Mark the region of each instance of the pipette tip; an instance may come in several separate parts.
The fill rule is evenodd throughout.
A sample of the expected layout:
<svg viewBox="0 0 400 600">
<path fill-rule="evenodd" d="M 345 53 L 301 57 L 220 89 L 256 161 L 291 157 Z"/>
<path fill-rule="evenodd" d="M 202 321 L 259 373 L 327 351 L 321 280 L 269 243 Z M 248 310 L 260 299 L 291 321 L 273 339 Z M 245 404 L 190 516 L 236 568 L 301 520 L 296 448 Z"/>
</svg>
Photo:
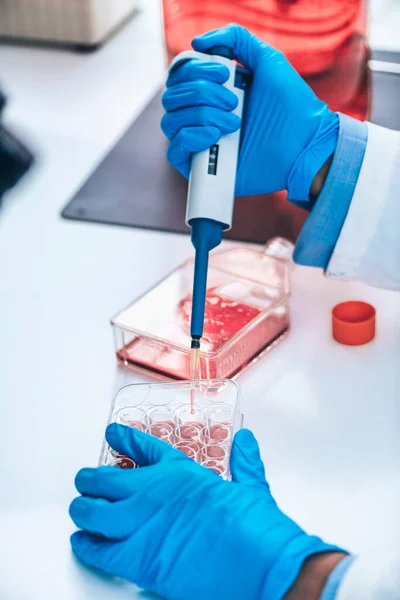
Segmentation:
<svg viewBox="0 0 400 600">
<path fill-rule="evenodd" d="M 200 349 L 200 337 L 198 336 L 192 336 L 191 341 L 191 348 L 194 349 Z"/>
</svg>

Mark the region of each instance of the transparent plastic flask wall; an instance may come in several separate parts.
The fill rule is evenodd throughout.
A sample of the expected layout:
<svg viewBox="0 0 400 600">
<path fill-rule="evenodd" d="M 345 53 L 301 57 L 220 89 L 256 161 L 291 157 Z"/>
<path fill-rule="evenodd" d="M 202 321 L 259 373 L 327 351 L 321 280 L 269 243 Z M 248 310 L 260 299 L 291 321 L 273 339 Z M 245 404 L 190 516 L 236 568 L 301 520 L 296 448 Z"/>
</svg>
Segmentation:
<svg viewBox="0 0 400 600">
<path fill-rule="evenodd" d="M 193 37 L 231 22 L 237 23 L 247 28 L 263 40 L 281 50 L 296 69 L 306 80 L 320 98 L 328 103 L 332 110 L 340 111 L 362 120 L 368 118 L 370 105 L 370 76 L 368 67 L 369 51 L 367 36 L 367 0 L 175 0 L 163 0 L 165 39 L 168 62 L 179 52 L 190 48 Z"/>
<path fill-rule="evenodd" d="M 274 237 L 261 252 L 242 246 L 226 251 L 211 253 L 208 274 L 204 329 L 199 366 L 201 379 L 237 377 L 285 338 L 289 328 L 290 269 L 293 246 L 286 240 Z M 193 276 L 193 259 L 181 265 L 141 297 L 119 312 L 112 320 L 117 358 L 125 366 L 161 377 L 184 380 L 190 378 L 190 324 Z"/>
</svg>

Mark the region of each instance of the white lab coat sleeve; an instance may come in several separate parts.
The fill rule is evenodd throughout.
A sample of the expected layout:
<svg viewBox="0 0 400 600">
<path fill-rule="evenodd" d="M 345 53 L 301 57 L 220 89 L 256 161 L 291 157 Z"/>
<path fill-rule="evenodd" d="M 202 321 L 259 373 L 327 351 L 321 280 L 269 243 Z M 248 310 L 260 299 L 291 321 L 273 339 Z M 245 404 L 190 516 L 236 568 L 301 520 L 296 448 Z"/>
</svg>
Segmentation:
<svg viewBox="0 0 400 600">
<path fill-rule="evenodd" d="M 328 277 L 344 279 L 355 279 L 384 288 L 400 290 L 400 133 L 368 123 L 368 140 L 361 168 L 352 199 L 346 218 L 326 271 Z"/>
<path fill-rule="evenodd" d="M 400 554 L 394 553 L 376 553 L 375 555 L 363 556 L 358 557 L 350 566 L 346 572 L 340 585 L 336 595 L 335 600 L 400 600 Z"/>
</svg>

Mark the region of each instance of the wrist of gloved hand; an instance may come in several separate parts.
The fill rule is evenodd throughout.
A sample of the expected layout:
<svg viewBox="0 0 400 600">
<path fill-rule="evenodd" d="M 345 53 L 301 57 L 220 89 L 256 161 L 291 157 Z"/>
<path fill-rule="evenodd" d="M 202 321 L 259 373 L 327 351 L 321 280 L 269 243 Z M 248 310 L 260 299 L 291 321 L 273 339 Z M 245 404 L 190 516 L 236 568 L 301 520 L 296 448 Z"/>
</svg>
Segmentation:
<svg viewBox="0 0 400 600">
<path fill-rule="evenodd" d="M 350 556 L 344 553 L 336 552 L 331 553 L 327 552 L 322 554 L 311 556 L 306 560 L 298 577 L 284 598 L 284 600 L 319 600 L 324 592 L 325 599 L 326 586 L 330 577 L 337 567 L 344 559 L 348 559 Z"/>
<path fill-rule="evenodd" d="M 301 574 L 303 567 L 307 560 L 316 555 L 328 553 L 343 553 L 344 551 L 338 547 L 327 544 L 317 537 L 304 534 L 304 537 L 293 540 L 287 545 L 279 558 L 275 567 L 269 574 L 264 591 L 263 598 L 266 600 L 282 600 Z"/>
<path fill-rule="evenodd" d="M 332 154 L 317 173 L 312 182 L 310 189 L 310 197 L 313 199 L 319 198 L 318 197 L 321 192 L 324 185 L 332 164 L 333 158 L 333 154 Z"/>
<path fill-rule="evenodd" d="M 311 194 L 313 196 L 312 185 L 317 175 L 330 157 L 334 154 L 337 145 L 339 134 L 339 118 L 338 114 L 331 111 L 326 107 L 324 115 L 320 122 L 320 126 L 315 134 L 298 158 L 290 171 L 288 179 L 288 201 L 308 201 Z"/>
</svg>

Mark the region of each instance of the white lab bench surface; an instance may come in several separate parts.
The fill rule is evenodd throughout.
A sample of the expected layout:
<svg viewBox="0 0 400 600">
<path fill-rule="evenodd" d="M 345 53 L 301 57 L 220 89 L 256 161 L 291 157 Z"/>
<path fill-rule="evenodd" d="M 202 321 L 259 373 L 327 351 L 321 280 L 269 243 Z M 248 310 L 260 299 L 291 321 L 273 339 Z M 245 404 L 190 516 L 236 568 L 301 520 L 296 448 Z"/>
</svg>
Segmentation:
<svg viewBox="0 0 400 600">
<path fill-rule="evenodd" d="M 156 0 L 148 1 L 145 10 L 97 54 L 82 55 L 64 51 L 0 46 L 0 75 L 10 98 L 6 122 L 29 141 L 38 155 L 37 165 L 16 190 L 6 198 L 0 213 L 0 342 L 1 346 L 0 391 L 2 438 L 0 513 L 0 598 L 6 600 L 114 600 L 137 597 L 131 585 L 82 568 L 71 555 L 68 538 L 74 528 L 68 517 L 68 504 L 74 496 L 73 476 L 81 466 L 96 465 L 117 373 L 109 317 L 193 253 L 186 236 L 64 221 L 59 212 L 150 98 L 163 79 L 163 60 Z M 308 530 L 355 552 L 394 547 L 400 538 L 400 295 L 362 285 L 329 281 L 317 270 L 298 268 L 293 271 L 292 326 L 289 338 L 240 380 L 245 423 L 258 436 L 271 488 L 282 508 Z M 333 342 L 330 335 L 330 309 L 335 302 L 356 297 L 373 303 L 377 307 L 378 330 L 376 341 L 364 347 L 346 348 Z"/>
</svg>

